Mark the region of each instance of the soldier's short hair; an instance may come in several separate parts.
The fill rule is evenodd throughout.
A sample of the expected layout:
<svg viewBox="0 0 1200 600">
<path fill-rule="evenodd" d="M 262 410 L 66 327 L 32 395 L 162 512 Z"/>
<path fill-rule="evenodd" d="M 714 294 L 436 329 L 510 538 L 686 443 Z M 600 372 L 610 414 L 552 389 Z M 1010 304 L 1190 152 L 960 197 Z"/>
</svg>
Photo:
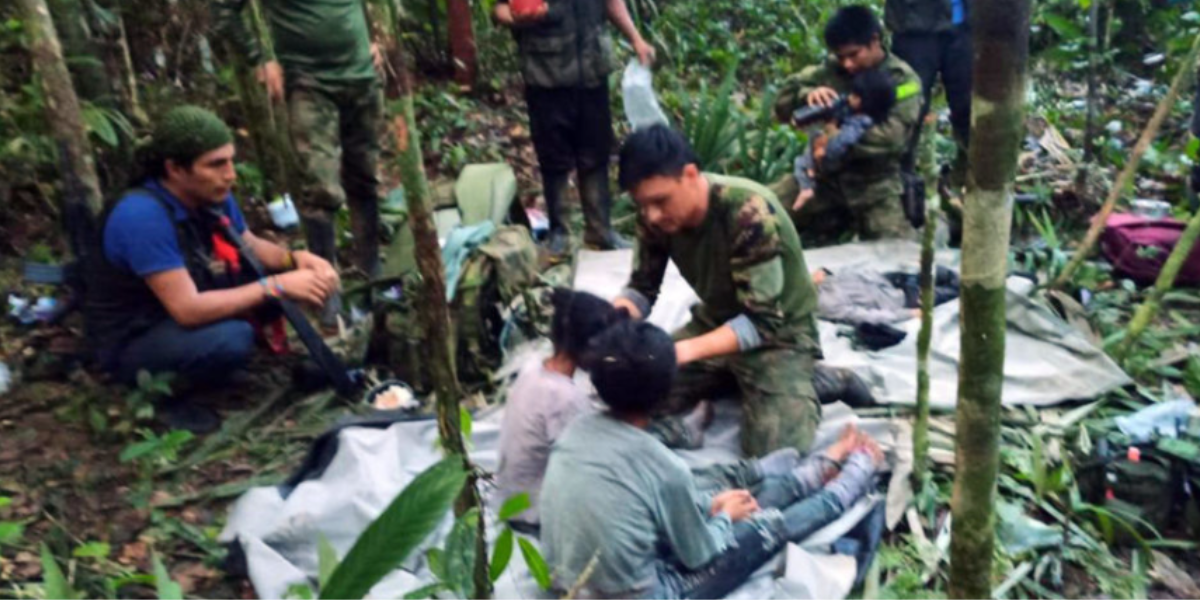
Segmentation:
<svg viewBox="0 0 1200 600">
<path fill-rule="evenodd" d="M 584 357 L 583 366 L 589 373 L 593 384 L 603 402 L 618 413 L 640 415 L 656 414 L 668 397 L 677 371 L 674 341 L 664 330 L 643 321 L 623 320 L 593 338 Z"/>
<path fill-rule="evenodd" d="M 657 176 L 679 177 L 685 167 L 690 164 L 701 165 L 689 144 L 682 134 L 664 125 L 659 124 L 637 130 L 626 139 L 620 151 L 618 184 L 622 190 L 629 190 L 646 179 Z"/>
<path fill-rule="evenodd" d="M 858 95 L 861 101 L 861 112 L 871 117 L 876 124 L 881 123 L 886 120 L 896 101 L 896 86 L 891 76 L 884 70 L 880 68 L 874 68 L 856 74 L 851 83 L 851 93 Z"/>
<path fill-rule="evenodd" d="M 877 35 L 882 40 L 882 28 L 878 19 L 870 8 L 864 5 L 851 5 L 839 9 L 826 25 L 824 32 L 825 43 L 829 49 L 834 50 L 849 45 L 869 45 Z"/>
<path fill-rule="evenodd" d="M 571 290 L 566 288 L 555 288 L 551 293 L 551 303 L 554 311 L 551 321 L 551 339 L 556 352 L 563 352 L 572 359 L 578 361 L 584 353 L 591 339 L 622 318 L 629 315 L 625 312 L 617 309 L 609 302 L 590 293 Z"/>
</svg>

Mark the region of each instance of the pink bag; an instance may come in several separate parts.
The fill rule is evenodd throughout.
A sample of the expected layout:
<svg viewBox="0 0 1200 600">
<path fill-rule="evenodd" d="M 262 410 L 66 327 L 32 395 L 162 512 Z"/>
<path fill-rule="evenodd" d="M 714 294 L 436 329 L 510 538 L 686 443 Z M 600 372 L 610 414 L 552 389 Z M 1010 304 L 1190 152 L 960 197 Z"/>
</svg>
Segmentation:
<svg viewBox="0 0 1200 600">
<path fill-rule="evenodd" d="M 1150 285 L 1154 283 L 1162 267 L 1184 231 L 1186 223 L 1172 218 L 1153 219 L 1126 213 L 1110 214 L 1100 242 L 1102 255 L 1112 264 L 1116 275 L 1126 277 L 1141 285 Z M 1177 276 L 1175 286 L 1200 286 L 1200 244 L 1194 247 Z"/>
</svg>

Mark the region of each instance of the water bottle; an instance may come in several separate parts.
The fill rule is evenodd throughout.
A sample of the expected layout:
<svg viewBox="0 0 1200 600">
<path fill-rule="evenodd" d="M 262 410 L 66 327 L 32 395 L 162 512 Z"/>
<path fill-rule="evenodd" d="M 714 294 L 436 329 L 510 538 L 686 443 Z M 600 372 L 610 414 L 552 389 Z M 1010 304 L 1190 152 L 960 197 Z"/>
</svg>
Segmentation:
<svg viewBox="0 0 1200 600">
<path fill-rule="evenodd" d="M 636 130 L 658 124 L 667 124 L 667 119 L 657 101 L 652 85 L 652 75 L 649 69 L 635 59 L 630 61 L 624 71 L 622 78 L 622 87 L 624 111 L 632 129 Z"/>
<path fill-rule="evenodd" d="M 299 223 L 299 219 L 297 211 L 289 194 L 285 193 L 282 197 L 278 197 L 268 205 L 268 210 L 273 223 L 278 228 L 282 230 L 287 230 L 296 227 Z"/>
</svg>

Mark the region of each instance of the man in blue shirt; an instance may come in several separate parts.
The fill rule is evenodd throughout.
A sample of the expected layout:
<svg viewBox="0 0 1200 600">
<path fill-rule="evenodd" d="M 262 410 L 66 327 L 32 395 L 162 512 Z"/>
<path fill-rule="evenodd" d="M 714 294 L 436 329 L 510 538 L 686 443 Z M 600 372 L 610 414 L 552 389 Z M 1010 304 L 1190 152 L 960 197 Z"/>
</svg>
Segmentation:
<svg viewBox="0 0 1200 600">
<path fill-rule="evenodd" d="M 191 105 L 171 109 L 157 124 L 144 163 L 148 176 L 139 187 L 129 190 L 105 211 L 91 265 L 85 311 L 89 338 L 95 346 L 102 366 L 127 383 L 135 381 L 139 371 L 176 373 L 186 384 L 218 384 L 246 364 L 253 348 L 254 332 L 245 317 L 280 296 L 319 307 L 340 286 L 338 275 L 326 260 L 305 251 L 294 252 L 260 238 L 249 230 L 231 192 L 235 180 L 233 136 L 226 125 L 211 112 Z M 212 430 L 218 423 L 214 414 L 184 400 L 175 400 L 159 409 L 170 425 L 199 431 Z M 234 247 L 218 232 L 226 219 L 272 276 L 256 280 L 248 266 L 242 265 Z"/>
</svg>

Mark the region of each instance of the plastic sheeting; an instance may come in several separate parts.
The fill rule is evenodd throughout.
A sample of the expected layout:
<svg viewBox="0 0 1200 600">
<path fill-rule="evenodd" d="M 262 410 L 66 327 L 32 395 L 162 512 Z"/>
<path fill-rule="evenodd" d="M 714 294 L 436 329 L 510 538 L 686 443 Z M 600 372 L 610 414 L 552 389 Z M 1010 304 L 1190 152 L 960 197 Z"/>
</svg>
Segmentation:
<svg viewBox="0 0 1200 600">
<path fill-rule="evenodd" d="M 386 428 L 346 427 L 336 433 L 336 448 L 327 464 L 312 468 L 295 486 L 265 487 L 249 490 L 233 506 L 220 541 L 239 544 L 246 558 L 249 578 L 260 598 L 282 597 L 291 584 L 315 581 L 318 572 L 317 535 L 322 532 L 342 557 L 346 554 L 358 536 L 414 476 L 438 460 L 436 423 L 425 420 L 395 423 Z M 819 531 L 799 546 L 805 552 L 798 554 L 792 545 L 786 555 L 805 558 L 788 563 L 784 576 L 777 578 L 778 560 L 765 566 L 730 598 L 796 598 L 825 597 L 828 592 L 848 589 L 844 582 L 854 576 L 853 557 L 824 560 L 830 545 L 866 516 L 882 497 L 864 498 L 837 521 Z M 827 407 L 815 447 L 822 448 L 833 442 L 845 424 L 853 422 L 880 441 L 894 466 L 887 500 L 890 525 L 907 504 L 907 479 L 911 469 L 911 433 L 905 422 L 885 419 L 858 419 L 848 407 L 837 404 Z M 694 467 L 737 458 L 739 408 L 729 401 L 717 404 L 716 418 L 702 449 L 684 453 L 684 459 Z M 424 562 L 424 548 L 373 588 L 371 598 L 396 598 L 434 581 Z M 485 469 L 495 469 L 502 406 L 478 416 L 473 428 L 472 459 Z M 536 598 L 540 595 L 519 553 L 514 553 L 510 567 L 497 583 L 496 598 Z M 425 547 L 441 546 L 450 527 L 450 515 Z M 499 532 L 490 528 L 490 541 Z"/>
<path fill-rule="evenodd" d="M 1026 295 L 1030 281 L 1011 277 L 1008 292 L 1006 358 L 1003 394 L 1004 405 L 1048 406 L 1069 400 L 1088 399 L 1132 382 L 1106 354 L 1044 304 Z M 871 388 L 878 402 L 889 404 L 914 404 L 916 392 L 916 340 L 921 321 L 914 319 L 894 325 L 908 334 L 900 344 L 880 351 L 856 350 L 846 333 L 850 328 L 823 321 L 818 323 L 826 364 L 853 369 Z M 824 267 L 834 272 L 868 266 L 877 271 L 917 271 L 919 266 L 919 245 L 905 240 L 838 245 L 804 252 L 809 269 Z M 931 406 L 952 409 L 956 398 L 960 334 L 959 303 L 953 300 L 934 310 L 934 330 L 930 356 Z M 575 287 L 609 299 L 615 296 L 628 280 L 632 262 L 632 251 L 594 252 L 585 251 L 580 254 Z M 683 325 L 690 319 L 689 309 L 698 299 L 673 264 L 668 269 L 659 298 L 649 320 L 671 331 Z M 952 251 L 940 251 L 936 264 L 958 270 L 958 255 Z"/>
</svg>

